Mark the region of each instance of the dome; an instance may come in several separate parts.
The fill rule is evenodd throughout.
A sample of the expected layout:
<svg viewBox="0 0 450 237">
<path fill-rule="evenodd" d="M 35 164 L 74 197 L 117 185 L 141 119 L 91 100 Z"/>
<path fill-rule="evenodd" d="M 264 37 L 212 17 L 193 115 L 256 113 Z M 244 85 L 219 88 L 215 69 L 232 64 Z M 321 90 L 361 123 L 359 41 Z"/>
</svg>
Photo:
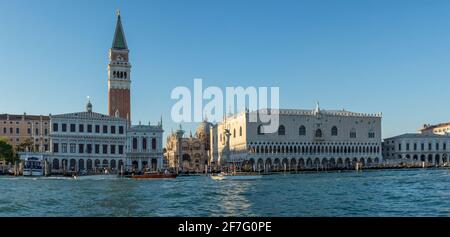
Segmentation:
<svg viewBox="0 0 450 237">
<path fill-rule="evenodd" d="M 204 121 L 201 123 L 200 123 L 196 130 L 196 133 L 197 137 L 201 137 L 205 135 L 209 135 L 210 131 L 210 128 L 212 124 L 210 122 Z"/>
</svg>

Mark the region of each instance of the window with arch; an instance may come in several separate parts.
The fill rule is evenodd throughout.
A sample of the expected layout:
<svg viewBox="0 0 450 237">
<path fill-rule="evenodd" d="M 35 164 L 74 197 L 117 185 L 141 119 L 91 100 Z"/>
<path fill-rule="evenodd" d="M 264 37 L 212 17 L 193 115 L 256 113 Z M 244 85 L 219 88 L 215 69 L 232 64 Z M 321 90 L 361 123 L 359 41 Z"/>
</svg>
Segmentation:
<svg viewBox="0 0 450 237">
<path fill-rule="evenodd" d="M 156 150 L 157 144 L 156 139 L 154 138 L 152 138 L 152 149 L 155 150 Z"/>
<path fill-rule="evenodd" d="M 285 135 L 286 132 L 285 129 L 284 125 L 280 125 L 278 129 L 278 135 Z"/>
<path fill-rule="evenodd" d="M 147 140 L 148 139 L 144 138 L 142 140 L 142 149 L 145 150 L 147 149 Z"/>
<path fill-rule="evenodd" d="M 338 128 L 335 126 L 333 126 L 331 130 L 331 135 L 333 136 L 337 136 L 338 134 Z"/>
<path fill-rule="evenodd" d="M 315 132 L 315 137 L 320 138 L 322 137 L 322 130 L 321 129 L 317 129 Z"/>
<path fill-rule="evenodd" d="M 133 138 L 132 141 L 132 147 L 135 151 L 137 148 L 137 142 L 138 144 L 137 138 Z"/>
<path fill-rule="evenodd" d="M 260 135 L 264 134 L 263 127 L 263 125 L 259 125 L 257 129 L 257 134 Z"/>
<path fill-rule="evenodd" d="M 305 126 L 301 125 L 303 126 L 300 126 L 299 131 L 299 135 L 301 136 L 305 136 L 306 134 L 306 130 Z"/>
<path fill-rule="evenodd" d="M 236 129 L 233 129 L 233 138 L 236 138 Z"/>
<path fill-rule="evenodd" d="M 242 136 L 242 127 L 240 127 L 239 130 L 239 136 Z"/>
<path fill-rule="evenodd" d="M 351 130 L 349 136 L 350 134 L 350 138 L 356 138 L 356 131 L 353 129 Z"/>
</svg>

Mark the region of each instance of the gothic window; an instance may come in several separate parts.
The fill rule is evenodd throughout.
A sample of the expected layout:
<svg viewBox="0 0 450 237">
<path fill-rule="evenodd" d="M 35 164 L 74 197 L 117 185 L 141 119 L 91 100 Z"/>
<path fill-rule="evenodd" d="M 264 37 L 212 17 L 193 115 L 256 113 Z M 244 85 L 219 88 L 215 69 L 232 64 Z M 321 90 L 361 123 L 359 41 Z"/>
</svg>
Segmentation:
<svg viewBox="0 0 450 237">
<path fill-rule="evenodd" d="M 371 130 L 370 132 L 369 130 L 368 137 L 370 138 L 374 138 L 375 137 L 375 133 Z"/>
<path fill-rule="evenodd" d="M 301 136 L 305 136 L 306 134 L 306 130 L 305 126 L 301 125 L 303 126 L 300 126 L 299 131 L 299 135 Z"/>
<path fill-rule="evenodd" d="M 116 71 L 114 71 L 113 74 L 113 78 L 116 78 Z"/>
<path fill-rule="evenodd" d="M 124 72 L 124 78 L 127 79 L 127 72 Z"/>
<path fill-rule="evenodd" d="M 350 132 L 350 138 L 356 138 L 356 133 L 355 129 L 352 129 Z"/>
<path fill-rule="evenodd" d="M 148 139 L 144 138 L 142 140 L 142 149 L 145 150 L 147 149 L 147 140 Z"/>
<path fill-rule="evenodd" d="M 152 149 L 155 150 L 156 150 L 156 145 L 157 147 L 156 140 L 155 138 L 154 138 L 152 138 Z"/>
<path fill-rule="evenodd" d="M 317 129 L 315 133 L 315 137 L 320 138 L 322 137 L 322 130 L 321 129 Z"/>
<path fill-rule="evenodd" d="M 338 134 L 338 130 L 336 126 L 333 126 L 331 131 L 331 135 L 333 136 L 337 136 Z"/>
<path fill-rule="evenodd" d="M 280 125 L 278 131 L 278 135 L 285 135 L 285 129 L 284 125 Z"/>
<path fill-rule="evenodd" d="M 132 141 L 132 147 L 135 151 L 137 148 L 137 138 L 133 138 Z"/>
</svg>

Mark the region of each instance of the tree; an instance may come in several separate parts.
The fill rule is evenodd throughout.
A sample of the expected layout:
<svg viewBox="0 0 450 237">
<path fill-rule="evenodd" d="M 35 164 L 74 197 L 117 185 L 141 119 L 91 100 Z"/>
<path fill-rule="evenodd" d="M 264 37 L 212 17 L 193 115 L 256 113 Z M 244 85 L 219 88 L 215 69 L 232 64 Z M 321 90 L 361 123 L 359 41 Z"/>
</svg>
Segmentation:
<svg viewBox="0 0 450 237">
<path fill-rule="evenodd" d="M 14 154 L 13 147 L 9 144 L 7 143 L 7 139 L 5 138 L 0 138 L 0 159 L 4 159 L 10 162 L 13 162 L 15 157 L 14 158 Z"/>
<path fill-rule="evenodd" d="M 32 151 L 34 143 L 32 138 L 27 138 L 27 139 L 18 145 L 17 144 L 16 151 L 19 152 L 23 152 L 27 151 L 27 147 L 28 149 L 28 151 Z"/>
</svg>

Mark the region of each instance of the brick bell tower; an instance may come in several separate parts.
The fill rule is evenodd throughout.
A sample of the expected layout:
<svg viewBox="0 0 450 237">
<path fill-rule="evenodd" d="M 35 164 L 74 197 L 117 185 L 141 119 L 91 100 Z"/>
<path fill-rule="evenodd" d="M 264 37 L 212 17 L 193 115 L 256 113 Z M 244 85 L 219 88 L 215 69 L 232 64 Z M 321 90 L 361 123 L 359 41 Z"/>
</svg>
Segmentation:
<svg viewBox="0 0 450 237">
<path fill-rule="evenodd" d="M 127 119 L 130 125 L 131 121 L 130 91 L 131 83 L 130 76 L 131 66 L 129 62 L 129 52 L 126 41 L 124 31 L 122 26 L 120 13 L 118 10 L 117 15 L 117 22 L 113 41 L 111 49 L 109 51 L 108 80 L 108 112 L 110 116 L 118 116 Z"/>
</svg>

